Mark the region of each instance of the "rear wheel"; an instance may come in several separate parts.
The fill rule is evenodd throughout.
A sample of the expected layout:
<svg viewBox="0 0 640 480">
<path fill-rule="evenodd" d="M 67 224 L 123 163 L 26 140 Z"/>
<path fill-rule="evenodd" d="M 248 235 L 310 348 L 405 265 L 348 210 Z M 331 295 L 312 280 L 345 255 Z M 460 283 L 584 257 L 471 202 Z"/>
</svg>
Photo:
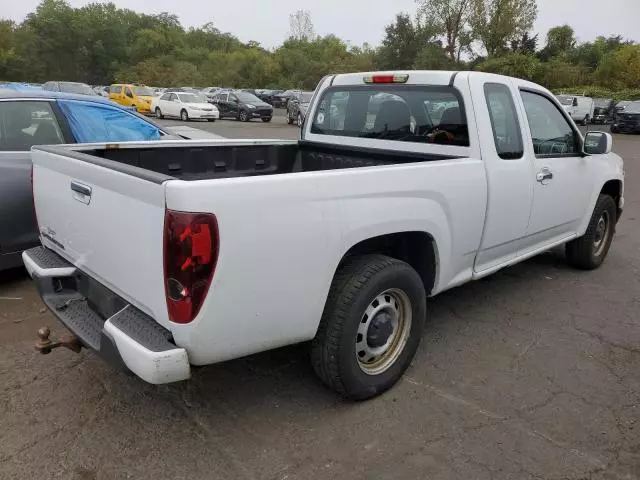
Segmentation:
<svg viewBox="0 0 640 480">
<path fill-rule="evenodd" d="M 584 236 L 570 242 L 566 246 L 566 253 L 569 263 L 574 267 L 586 270 L 591 270 L 599 267 L 603 262 L 610 248 L 614 236 L 617 217 L 616 205 L 612 197 L 607 195 L 600 195 L 598 199 L 586 232 Z"/>
<path fill-rule="evenodd" d="M 185 121 L 189 121 L 189 117 L 188 113 L 184 108 L 182 111 L 181 109 L 180 116 L 181 120 L 187 122 Z"/>
<path fill-rule="evenodd" d="M 408 367 L 419 345 L 426 316 L 426 293 L 420 277 L 407 263 L 381 255 L 367 255 L 351 259 L 340 268 L 333 280 L 317 334 L 312 343 L 311 356 L 313 366 L 317 374 L 326 385 L 346 397 L 356 400 L 363 400 L 380 394 L 394 385 Z"/>
<path fill-rule="evenodd" d="M 297 121 L 298 126 L 301 126 L 303 122 L 303 119 L 301 114 L 299 113 L 298 112 Z"/>
<path fill-rule="evenodd" d="M 295 122 L 294 121 L 292 117 L 290 112 L 288 110 L 287 113 L 287 122 L 290 126 L 291 125 Z"/>
<path fill-rule="evenodd" d="M 156 117 L 159 119 L 163 119 L 164 117 L 162 113 L 160 108 L 158 107 L 156 107 L 155 112 Z"/>
</svg>

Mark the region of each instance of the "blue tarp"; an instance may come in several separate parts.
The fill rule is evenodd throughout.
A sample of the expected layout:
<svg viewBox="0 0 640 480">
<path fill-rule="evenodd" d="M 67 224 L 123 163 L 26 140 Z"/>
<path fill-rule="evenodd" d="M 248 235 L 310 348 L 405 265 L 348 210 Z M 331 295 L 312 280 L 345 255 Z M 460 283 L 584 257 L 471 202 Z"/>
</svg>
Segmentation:
<svg viewBox="0 0 640 480">
<path fill-rule="evenodd" d="M 160 139 L 160 131 L 152 124 L 134 115 L 128 113 L 119 108 L 111 107 L 107 105 L 89 102 L 69 100 L 57 100 L 58 104 L 67 118 L 74 137 L 78 143 L 120 142 L 125 141 L 143 141 Z"/>
</svg>

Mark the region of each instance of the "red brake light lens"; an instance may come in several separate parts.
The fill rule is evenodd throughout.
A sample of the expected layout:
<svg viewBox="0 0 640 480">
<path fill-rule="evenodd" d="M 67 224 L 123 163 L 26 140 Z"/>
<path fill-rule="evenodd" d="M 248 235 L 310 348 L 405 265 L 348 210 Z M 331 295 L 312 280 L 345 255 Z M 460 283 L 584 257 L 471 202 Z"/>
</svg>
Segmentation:
<svg viewBox="0 0 640 480">
<path fill-rule="evenodd" d="M 182 212 L 167 210 L 165 215 L 164 238 L 164 273 L 166 301 L 170 320 L 177 323 L 189 323 L 196 317 L 205 299 L 210 286 L 217 261 L 219 245 L 217 218 L 212 214 Z"/>
<path fill-rule="evenodd" d="M 363 82 L 367 84 L 376 84 L 399 83 L 407 83 L 409 76 L 408 74 L 380 74 L 378 75 L 368 75 L 363 78 Z"/>
</svg>

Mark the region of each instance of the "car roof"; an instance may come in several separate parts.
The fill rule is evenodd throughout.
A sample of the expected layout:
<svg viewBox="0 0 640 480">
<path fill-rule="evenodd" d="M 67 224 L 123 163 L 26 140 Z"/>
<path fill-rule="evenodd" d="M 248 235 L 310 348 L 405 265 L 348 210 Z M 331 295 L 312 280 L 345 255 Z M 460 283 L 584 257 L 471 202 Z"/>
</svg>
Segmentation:
<svg viewBox="0 0 640 480">
<path fill-rule="evenodd" d="M 54 99 L 79 100 L 105 104 L 111 106 L 117 106 L 119 105 L 103 97 L 98 96 L 69 93 L 34 89 L 16 90 L 9 88 L 0 88 L 0 99 Z"/>
</svg>

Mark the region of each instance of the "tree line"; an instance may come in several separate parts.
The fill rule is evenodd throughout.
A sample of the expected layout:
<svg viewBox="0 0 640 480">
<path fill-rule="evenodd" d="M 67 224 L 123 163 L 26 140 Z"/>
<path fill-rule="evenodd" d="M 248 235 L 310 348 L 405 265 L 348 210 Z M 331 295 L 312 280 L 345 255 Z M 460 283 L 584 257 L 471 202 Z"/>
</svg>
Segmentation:
<svg viewBox="0 0 640 480">
<path fill-rule="evenodd" d="M 91 84 L 109 84 L 113 82 L 134 82 L 157 86 L 231 86 L 239 88 L 292 88 L 313 89 L 318 80 L 328 73 L 396 69 L 423 69 L 478 70 L 525 78 L 555 90 L 594 92 L 607 96 L 640 98 L 640 45 L 619 36 L 599 37 L 595 41 L 578 43 L 573 29 L 568 24 L 552 28 L 543 40 L 531 33 L 537 14 L 536 0 L 417 0 L 418 12 L 415 17 L 400 12 L 385 29 L 384 37 L 379 47 L 351 45 L 334 35 L 316 36 L 309 12 L 299 11 L 290 15 L 290 35 L 278 48 L 265 49 L 256 41 L 243 42 L 230 33 L 221 32 L 212 21 L 197 28 L 184 28 L 174 14 L 147 15 L 116 7 L 113 3 L 94 3 L 75 9 L 64 0 L 44 0 L 22 23 L 0 20 L 0 81 L 43 82 L 49 80 L 81 81 Z"/>
</svg>

